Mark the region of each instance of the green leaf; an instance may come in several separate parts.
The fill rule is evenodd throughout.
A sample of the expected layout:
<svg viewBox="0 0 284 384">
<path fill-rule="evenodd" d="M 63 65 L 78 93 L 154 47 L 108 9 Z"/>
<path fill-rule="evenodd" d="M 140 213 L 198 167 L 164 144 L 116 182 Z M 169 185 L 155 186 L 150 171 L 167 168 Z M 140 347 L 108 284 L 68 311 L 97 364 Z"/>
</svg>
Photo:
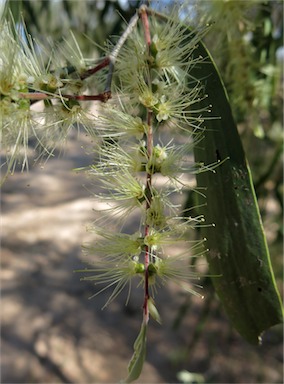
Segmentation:
<svg viewBox="0 0 284 384">
<path fill-rule="evenodd" d="M 200 102 L 200 107 L 210 106 L 211 112 L 206 113 L 210 120 L 205 121 L 206 128 L 203 141 L 195 147 L 195 161 L 209 164 L 229 158 L 213 171 L 197 174 L 197 181 L 198 187 L 205 187 L 204 198 L 200 197 L 200 204 L 207 204 L 203 210 L 208 226 L 202 227 L 202 235 L 207 238 L 209 251 L 207 256 L 211 275 L 222 275 L 213 279 L 213 284 L 218 295 L 232 324 L 247 341 L 256 344 L 260 342 L 261 333 L 272 326 L 282 322 L 283 316 L 281 300 L 276 286 L 268 250 L 250 172 L 225 89 L 219 74 L 210 55 L 202 43 L 195 51 L 196 56 L 206 58 L 206 62 L 195 66 L 191 73 L 194 78 L 201 79 L 208 97 Z"/>
<path fill-rule="evenodd" d="M 140 375 L 142 370 L 145 359 L 146 353 L 146 339 L 147 325 L 143 322 L 138 336 L 134 344 L 134 352 L 128 366 L 128 374 L 127 378 L 122 382 L 126 383 L 130 383 L 137 379 Z"/>
</svg>

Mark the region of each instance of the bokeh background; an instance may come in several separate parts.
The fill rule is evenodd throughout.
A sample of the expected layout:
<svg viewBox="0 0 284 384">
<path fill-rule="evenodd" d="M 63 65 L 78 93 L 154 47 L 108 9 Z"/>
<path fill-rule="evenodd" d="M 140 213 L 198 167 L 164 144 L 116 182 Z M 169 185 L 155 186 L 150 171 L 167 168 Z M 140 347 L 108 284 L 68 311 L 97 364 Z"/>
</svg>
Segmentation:
<svg viewBox="0 0 284 384">
<path fill-rule="evenodd" d="M 141 319 L 141 290 L 133 290 L 129 304 L 125 306 L 125 293 L 102 311 L 108 292 L 103 293 L 91 300 L 87 299 L 97 290 L 91 283 L 81 282 L 80 276 L 72 271 L 83 267 L 81 244 L 92 240 L 92 234 L 86 231 L 86 226 L 95 219 L 96 202 L 87 188 L 84 174 L 71 171 L 75 168 L 89 165 L 93 160 L 90 150 L 87 155 L 85 149 L 90 144 L 84 135 L 78 135 L 75 129 L 68 138 L 64 151 L 43 164 L 32 167 L 28 173 L 15 172 L 2 187 L 1 202 L 1 383 L 114 383 L 125 377 L 134 341 L 139 331 Z M 215 22 L 210 33 L 205 39 L 224 79 L 244 146 L 251 168 L 277 283 L 282 294 L 283 242 L 283 154 L 282 150 L 283 70 L 283 1 L 213 1 L 190 1 L 180 14 L 183 19 L 186 15 L 192 24 Z M 152 322 L 149 328 L 147 358 L 139 383 L 283 383 L 283 333 L 280 325 L 264 333 L 262 347 L 250 346 L 232 329 L 208 279 L 203 280 L 205 300 L 187 295 L 174 285 L 164 287 L 158 291 L 159 308 L 163 321 L 162 325 Z M 48 40 L 59 42 L 73 31 L 85 55 L 100 55 L 100 49 L 95 47 L 86 36 L 102 46 L 107 38 L 118 35 L 139 5 L 139 1 L 10 1 L 15 19 L 22 12 L 28 31 L 43 44 Z M 170 1 L 153 2 L 152 5 L 159 9 L 173 5 Z"/>
</svg>

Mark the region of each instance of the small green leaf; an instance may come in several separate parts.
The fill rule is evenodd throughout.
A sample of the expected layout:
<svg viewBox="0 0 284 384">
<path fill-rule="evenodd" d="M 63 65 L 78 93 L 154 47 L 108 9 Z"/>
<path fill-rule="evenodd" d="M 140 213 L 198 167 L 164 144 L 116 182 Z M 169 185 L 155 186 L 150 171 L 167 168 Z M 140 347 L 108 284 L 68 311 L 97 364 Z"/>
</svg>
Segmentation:
<svg viewBox="0 0 284 384">
<path fill-rule="evenodd" d="M 161 318 L 159 313 L 155 305 L 154 300 L 150 297 L 148 300 L 148 304 L 149 312 L 153 319 L 157 321 L 160 324 L 162 324 Z"/>
<path fill-rule="evenodd" d="M 134 352 L 128 366 L 128 374 L 127 378 L 122 382 L 126 383 L 130 383 L 137 379 L 140 375 L 142 370 L 145 359 L 146 353 L 146 339 L 147 325 L 143 323 L 142 324 L 141 329 L 137 338 L 134 344 Z"/>
</svg>

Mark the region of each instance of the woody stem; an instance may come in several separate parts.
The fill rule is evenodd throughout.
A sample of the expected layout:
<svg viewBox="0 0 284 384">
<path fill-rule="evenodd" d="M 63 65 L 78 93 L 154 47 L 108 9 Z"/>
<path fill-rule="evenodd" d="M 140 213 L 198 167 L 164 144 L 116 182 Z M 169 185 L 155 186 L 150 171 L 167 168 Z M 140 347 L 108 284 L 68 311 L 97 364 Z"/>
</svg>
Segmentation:
<svg viewBox="0 0 284 384">
<path fill-rule="evenodd" d="M 143 307 L 144 313 L 144 321 L 146 325 L 149 320 L 149 316 L 148 299 L 150 298 L 149 291 L 149 266 L 151 254 L 151 247 L 147 246 L 146 245 L 145 250 L 144 264 L 145 268 L 144 297 L 144 303 Z M 139 11 L 141 20 L 143 25 L 146 44 L 147 54 L 149 55 L 150 51 L 151 39 L 149 23 L 148 16 L 146 11 L 147 7 L 141 7 Z M 147 157 L 149 161 L 151 157 L 153 149 L 153 134 L 152 119 L 153 113 L 151 109 L 147 108 Z M 147 193 L 146 206 L 146 211 L 151 208 L 152 196 L 152 174 L 147 171 L 146 180 L 146 189 Z M 150 229 L 149 224 L 145 223 L 145 237 L 149 235 Z M 149 87 L 151 87 L 151 81 L 150 72 L 149 70 L 147 82 Z"/>
</svg>

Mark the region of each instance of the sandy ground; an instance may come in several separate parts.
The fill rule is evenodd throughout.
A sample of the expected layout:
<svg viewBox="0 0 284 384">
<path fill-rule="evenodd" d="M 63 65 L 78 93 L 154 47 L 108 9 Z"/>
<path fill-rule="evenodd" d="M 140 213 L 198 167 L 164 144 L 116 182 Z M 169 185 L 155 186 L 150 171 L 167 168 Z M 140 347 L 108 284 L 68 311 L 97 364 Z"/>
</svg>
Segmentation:
<svg viewBox="0 0 284 384">
<path fill-rule="evenodd" d="M 71 172 L 73 168 L 89 164 L 90 159 L 84 153 L 78 141 L 73 137 L 68 143 L 65 155 L 59 159 L 50 159 L 44 168 L 36 167 L 28 173 L 17 173 L 7 181 L 2 190 L 1 199 L 2 216 L 1 275 L 1 383 L 116 383 L 125 377 L 128 362 L 132 354 L 133 343 L 140 329 L 142 296 L 141 288 L 133 291 L 128 307 L 124 306 L 125 294 L 121 296 L 106 309 L 101 310 L 109 293 L 103 293 L 91 300 L 87 300 L 98 289 L 90 283 L 80 281 L 80 276 L 72 271 L 83 267 L 81 244 L 90 240 L 92 235 L 86 231 L 86 225 L 93 220 L 95 203 L 87 189 L 83 187 L 86 181 L 84 175 Z M 160 290 L 156 299 L 163 321 L 162 326 L 151 321 L 148 336 L 147 360 L 138 383 L 178 383 L 177 373 L 184 370 L 201 374 L 205 383 L 282 383 L 282 328 L 278 326 L 266 333 L 261 347 L 250 346 L 231 328 L 217 300 L 205 286 L 205 300 L 185 295 L 179 288 L 171 285 Z M 178 329 L 172 326 L 184 303 L 190 303 Z"/>
</svg>

